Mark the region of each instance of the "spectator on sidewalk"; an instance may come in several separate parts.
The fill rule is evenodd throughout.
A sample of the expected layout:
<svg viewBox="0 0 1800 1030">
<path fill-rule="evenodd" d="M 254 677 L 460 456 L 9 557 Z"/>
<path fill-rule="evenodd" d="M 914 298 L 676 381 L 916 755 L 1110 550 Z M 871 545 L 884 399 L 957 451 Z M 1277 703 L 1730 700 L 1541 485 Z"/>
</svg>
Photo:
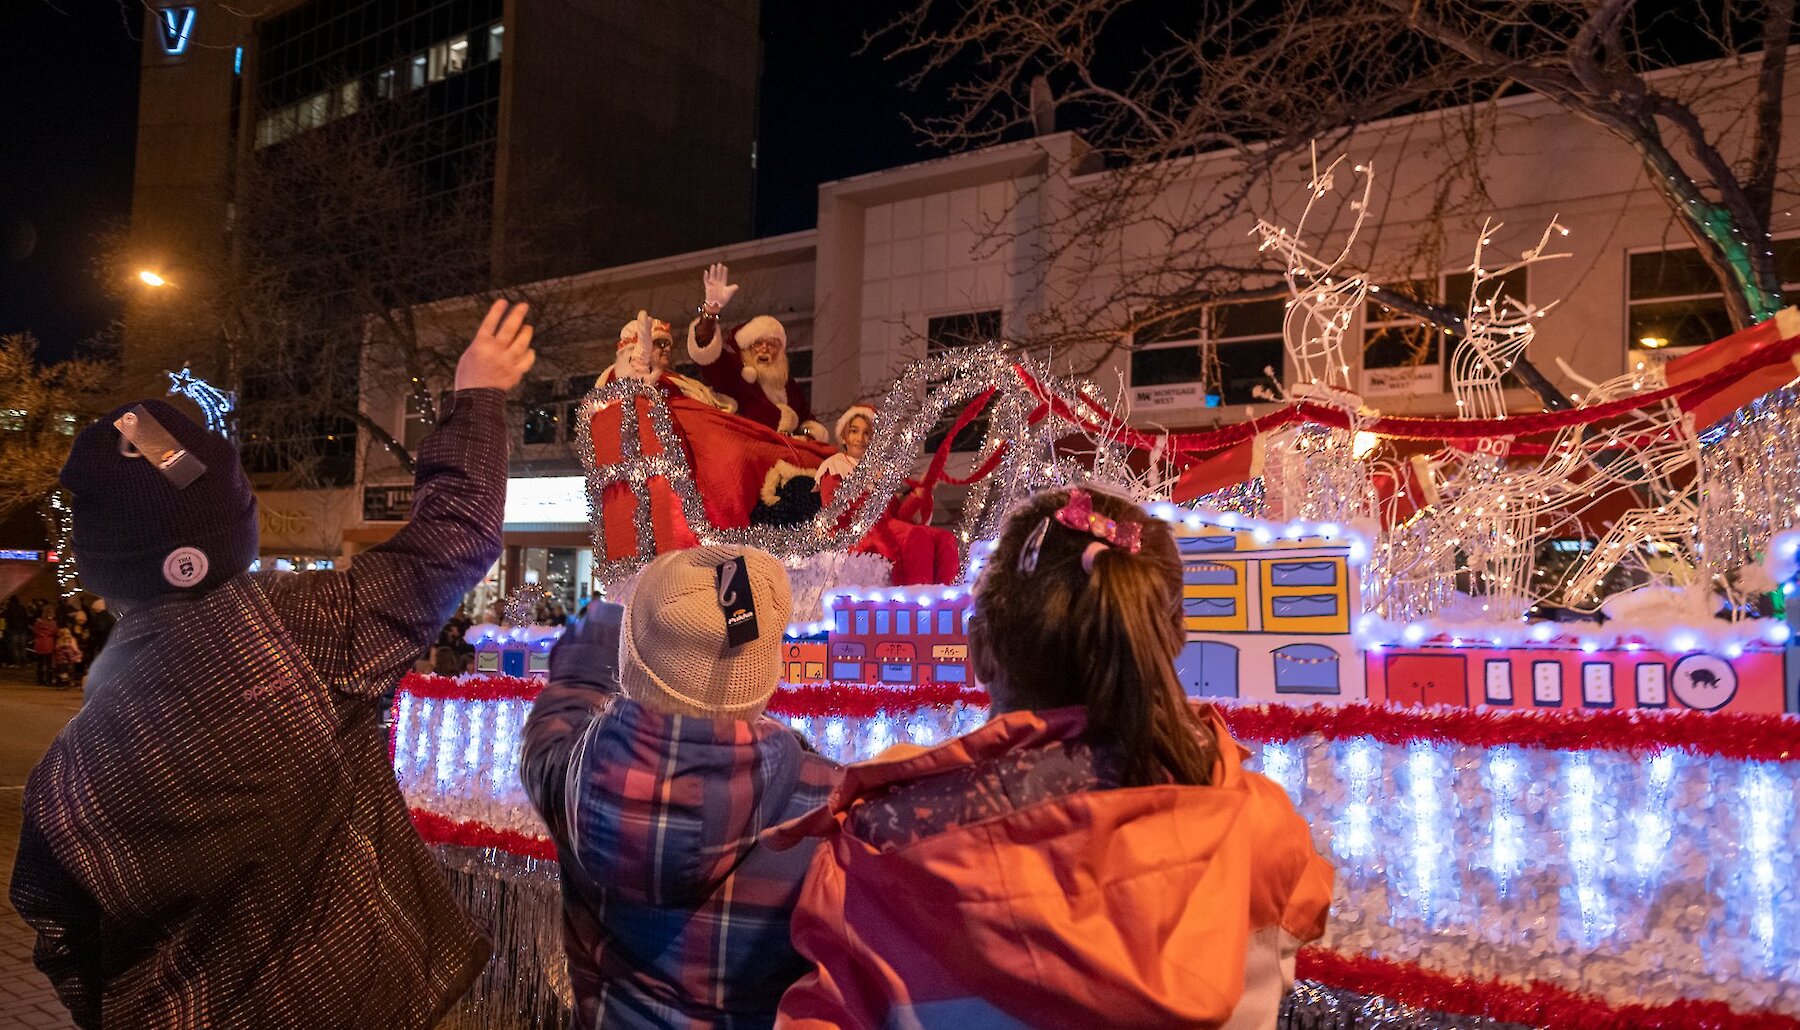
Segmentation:
<svg viewBox="0 0 1800 1030">
<path fill-rule="evenodd" d="M 89 630 L 91 644 L 88 660 L 90 665 L 104 648 L 116 623 L 114 615 L 108 608 L 103 598 L 95 598 L 90 605 Z"/>
<path fill-rule="evenodd" d="M 59 628 L 53 613 L 53 607 L 47 602 L 39 607 L 38 615 L 31 625 L 32 641 L 32 651 L 37 665 L 37 684 L 48 686 L 51 682 L 56 636 Z"/>
<path fill-rule="evenodd" d="M 684 1027 L 748 1028 L 771 1027 L 781 994 L 806 968 L 789 943 L 789 922 L 811 849 L 773 852 L 759 842 L 763 830 L 822 803 L 839 777 L 836 764 L 808 751 L 794 731 L 762 713 L 778 682 L 782 635 L 790 615 L 789 580 L 780 562 L 764 552 L 740 547 L 709 547 L 664 554 L 643 570 L 626 609 L 599 601 L 550 654 L 549 680 L 526 722 L 521 773 L 527 792 L 557 842 L 564 897 L 564 942 L 577 1008 L 575 1025 L 590 1030 Z"/>
<path fill-rule="evenodd" d="M 86 704 L 54 741 L 28 782 L 10 900 L 39 936 L 34 957 L 81 1028 L 431 1030 L 486 965 L 490 946 L 456 905 L 442 872 L 415 832 L 395 782 L 379 700 L 500 554 L 509 436 L 505 397 L 534 359 L 523 305 L 495 304 L 458 365 L 453 398 L 419 450 L 411 521 L 390 540 L 359 555 L 349 571 L 247 572 L 257 553 L 258 508 L 234 446 L 158 400 L 118 409 L 78 436 L 60 478 L 73 495 L 73 548 L 87 586 L 109 599 L 122 616 L 90 679 Z"/>
<path fill-rule="evenodd" d="M 52 687 L 61 690 L 69 689 L 79 683 L 80 671 L 84 656 L 79 642 L 71 628 L 57 629 L 55 644 L 52 655 Z"/>
<path fill-rule="evenodd" d="M 21 666 L 27 664 L 30 654 L 32 613 L 15 594 L 9 597 L 0 618 L 5 618 L 5 662 L 11 666 Z"/>
<path fill-rule="evenodd" d="M 1041 494 L 1013 514 L 977 585 L 969 639 L 970 665 L 992 696 L 993 719 L 981 728 L 929 750 L 907 745 L 849 769 L 828 805 L 771 835 L 784 841 L 823 837 L 792 925 L 794 944 L 815 968 L 781 1000 L 784 1027 L 1274 1027 L 1300 942 L 1321 936 L 1331 895 L 1331 867 L 1315 852 L 1307 827 L 1278 785 L 1242 767 L 1243 755 L 1214 709 L 1190 709 L 1173 666 L 1184 642 L 1181 561 L 1169 527 L 1125 499 L 1078 489 Z"/>
</svg>

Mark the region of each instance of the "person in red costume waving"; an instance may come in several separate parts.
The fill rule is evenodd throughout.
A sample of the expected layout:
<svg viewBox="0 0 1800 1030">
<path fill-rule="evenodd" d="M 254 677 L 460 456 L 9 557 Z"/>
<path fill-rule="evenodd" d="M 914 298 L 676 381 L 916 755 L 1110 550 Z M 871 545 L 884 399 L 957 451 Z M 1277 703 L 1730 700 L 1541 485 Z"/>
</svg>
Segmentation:
<svg viewBox="0 0 1800 1030">
<path fill-rule="evenodd" d="M 956 581 L 960 562 L 955 536 L 947 530 L 928 525 L 933 509 L 930 491 L 925 485 L 908 480 L 904 491 L 890 500 L 885 511 L 851 552 L 877 554 L 893 563 L 890 585 L 944 584 Z M 866 453 L 874 432 L 876 412 L 868 406 L 853 405 L 840 416 L 835 426 L 840 452 L 827 458 L 819 467 L 818 486 L 822 502 L 829 506 L 844 480 L 855 471 Z"/>
<path fill-rule="evenodd" d="M 727 330 L 720 326 L 719 316 L 739 288 L 728 282 L 728 268 L 723 264 L 714 264 L 703 274 L 704 300 L 688 331 L 688 352 L 712 390 L 737 402 L 739 414 L 785 434 L 809 437 L 822 444 L 827 440 L 825 427 L 815 418 L 805 389 L 790 378 L 786 333 L 781 323 L 769 315 L 758 315 Z"/>
</svg>

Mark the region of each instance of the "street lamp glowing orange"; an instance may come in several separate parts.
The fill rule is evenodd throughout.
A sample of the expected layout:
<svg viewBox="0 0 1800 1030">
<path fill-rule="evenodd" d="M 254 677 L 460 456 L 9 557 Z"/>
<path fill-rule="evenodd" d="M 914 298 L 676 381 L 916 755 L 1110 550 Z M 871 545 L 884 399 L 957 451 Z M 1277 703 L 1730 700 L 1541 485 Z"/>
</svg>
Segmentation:
<svg viewBox="0 0 1800 1030">
<path fill-rule="evenodd" d="M 165 278 L 153 270 L 144 269 L 137 272 L 137 278 L 145 284 L 152 287 L 162 287 L 170 284 Z"/>
</svg>

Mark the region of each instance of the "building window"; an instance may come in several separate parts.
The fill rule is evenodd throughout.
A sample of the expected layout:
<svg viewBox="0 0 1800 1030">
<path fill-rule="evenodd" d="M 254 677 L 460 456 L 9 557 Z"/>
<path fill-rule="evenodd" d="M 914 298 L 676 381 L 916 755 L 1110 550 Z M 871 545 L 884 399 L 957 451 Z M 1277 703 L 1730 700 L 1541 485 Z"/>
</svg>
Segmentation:
<svg viewBox="0 0 1800 1030">
<path fill-rule="evenodd" d="M 487 36 L 487 60 L 492 61 L 498 60 L 502 55 L 504 40 L 504 24 L 495 24 L 488 29 Z"/>
<path fill-rule="evenodd" d="M 912 610 L 903 608 L 896 611 L 895 616 L 895 632 L 900 635 L 912 635 Z"/>
<path fill-rule="evenodd" d="M 927 357 L 934 357 L 954 349 L 983 344 L 1001 337 L 1002 313 L 999 309 L 935 317 L 928 320 L 926 333 Z M 953 452 L 972 452 L 978 450 L 987 432 L 988 420 L 985 410 L 983 415 L 971 421 L 950 445 Z M 926 451 L 936 451 L 966 405 L 966 403 L 950 406 L 928 436 L 925 447 Z"/>
<path fill-rule="evenodd" d="M 911 683 L 913 678 L 913 666 L 910 662 L 896 663 L 890 663 L 881 664 L 881 678 L 883 682 L 894 683 Z"/>
<path fill-rule="evenodd" d="M 377 98 L 383 100 L 391 99 L 397 95 L 398 69 L 390 67 L 382 70 L 377 73 L 375 81 L 375 93 Z"/>
<path fill-rule="evenodd" d="M 1339 610 L 1336 595 L 1296 595 L 1294 596 L 1276 596 L 1271 599 L 1272 614 L 1276 618 L 1318 618 L 1335 616 Z"/>
<path fill-rule="evenodd" d="M 840 636 L 849 634 L 849 613 L 842 610 L 838 610 L 834 612 L 834 632 Z"/>
<path fill-rule="evenodd" d="M 353 79 L 340 85 L 337 90 L 337 102 L 334 117 L 343 118 L 359 112 L 361 100 L 361 81 Z"/>
<path fill-rule="evenodd" d="M 1236 615 L 1236 601 L 1232 598 L 1183 598 L 1184 616 L 1192 618 L 1213 618 L 1230 617 Z"/>
<path fill-rule="evenodd" d="M 966 669 L 964 665 L 950 664 L 937 664 L 934 673 L 937 682 L 946 682 L 961 683 L 966 682 Z"/>
<path fill-rule="evenodd" d="M 1733 330 L 1719 282 L 1694 247 L 1684 247 L 1636 253 L 1628 255 L 1627 352 L 1666 359 L 1732 334 Z M 1784 291 L 1800 288 L 1800 238 L 1776 240 L 1772 246 Z"/>
<path fill-rule="evenodd" d="M 424 87 L 427 81 L 428 59 L 427 54 L 417 54 L 410 59 L 408 70 L 407 89 L 412 90 L 420 89 Z"/>
<path fill-rule="evenodd" d="M 1192 555 L 1236 550 L 1236 534 L 1225 534 L 1177 538 L 1178 549 L 1184 558 Z"/>
<path fill-rule="evenodd" d="M 552 382 L 538 381 L 527 383 L 523 393 L 526 404 L 523 426 L 522 442 L 527 445 L 555 444 L 561 441 L 561 431 L 563 406 L 557 384 Z"/>
<path fill-rule="evenodd" d="M 1280 299 L 1223 304 L 1152 321 L 1135 334 L 1129 369 L 1135 411 L 1256 403 L 1255 388 L 1274 385 L 1270 370 L 1279 378 L 1283 369 L 1284 347 L 1281 335 L 1287 301 Z"/>
<path fill-rule="evenodd" d="M 890 620 L 890 614 L 888 609 L 883 608 L 876 611 L 875 616 L 875 633 L 879 635 L 884 635 L 890 632 L 889 626 Z"/>
<path fill-rule="evenodd" d="M 1203 586 L 1234 586 L 1238 583 L 1236 570 L 1230 565 L 1202 561 L 1188 563 L 1184 569 L 1183 582 L 1188 585 Z"/>
<path fill-rule="evenodd" d="M 865 636 L 869 634 L 869 611 L 866 609 L 860 609 L 855 612 L 855 634 Z"/>
<path fill-rule="evenodd" d="M 855 662 L 833 662 L 832 667 L 832 678 L 841 681 L 860 681 L 863 672 L 861 663 Z"/>
<path fill-rule="evenodd" d="M 937 611 L 937 635 L 948 636 L 954 635 L 954 609 L 944 608 Z"/>
<path fill-rule="evenodd" d="M 1326 587 L 1335 586 L 1337 581 L 1335 562 L 1328 560 L 1303 562 L 1283 562 L 1273 563 L 1271 571 L 1271 585 L 1293 587 Z"/>
<path fill-rule="evenodd" d="M 330 94 L 326 92 L 319 92 L 308 97 L 301 102 L 298 128 L 302 131 L 321 127 L 328 121 L 330 113 Z"/>
<path fill-rule="evenodd" d="M 469 40 L 466 34 L 452 37 L 447 44 L 447 54 L 446 73 L 451 75 L 458 74 L 466 70 L 469 62 Z"/>
<path fill-rule="evenodd" d="M 1383 299 L 1397 296 L 1460 313 L 1467 311 L 1474 282 L 1473 272 L 1464 270 L 1428 279 L 1406 280 L 1372 289 L 1365 304 L 1362 344 L 1362 392 L 1371 395 L 1392 395 L 1419 392 L 1438 393 L 1448 388 L 1446 343 L 1452 339 L 1443 328 L 1390 306 Z M 1481 289 L 1484 299 L 1499 294 L 1520 303 L 1528 303 L 1529 267 L 1516 268 L 1502 276 L 1485 279 Z M 1507 387 L 1523 386 L 1510 372 L 1502 380 Z"/>
<path fill-rule="evenodd" d="M 1278 693 L 1324 694 L 1340 694 L 1339 675 L 1339 657 L 1333 649 L 1325 645 L 1300 643 L 1286 646 L 1273 651 L 1275 678 L 1275 688 Z"/>
</svg>

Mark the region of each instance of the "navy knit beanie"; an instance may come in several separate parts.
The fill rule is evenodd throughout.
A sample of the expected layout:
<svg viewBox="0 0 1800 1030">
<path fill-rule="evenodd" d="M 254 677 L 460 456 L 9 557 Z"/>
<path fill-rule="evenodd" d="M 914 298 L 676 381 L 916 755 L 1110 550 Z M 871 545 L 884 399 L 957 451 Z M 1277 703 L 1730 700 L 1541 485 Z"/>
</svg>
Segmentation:
<svg viewBox="0 0 1800 1030">
<path fill-rule="evenodd" d="M 121 407 L 81 432 L 60 474 L 61 484 L 73 494 L 73 546 L 83 587 L 108 599 L 135 601 L 176 592 L 203 593 L 245 571 L 258 554 L 258 506 L 232 442 L 204 429 L 169 404 L 151 399 Z M 139 405 L 173 437 L 176 444 L 205 466 L 205 471 L 182 487 L 143 456 L 121 452 L 122 437 L 114 422 Z"/>
</svg>

